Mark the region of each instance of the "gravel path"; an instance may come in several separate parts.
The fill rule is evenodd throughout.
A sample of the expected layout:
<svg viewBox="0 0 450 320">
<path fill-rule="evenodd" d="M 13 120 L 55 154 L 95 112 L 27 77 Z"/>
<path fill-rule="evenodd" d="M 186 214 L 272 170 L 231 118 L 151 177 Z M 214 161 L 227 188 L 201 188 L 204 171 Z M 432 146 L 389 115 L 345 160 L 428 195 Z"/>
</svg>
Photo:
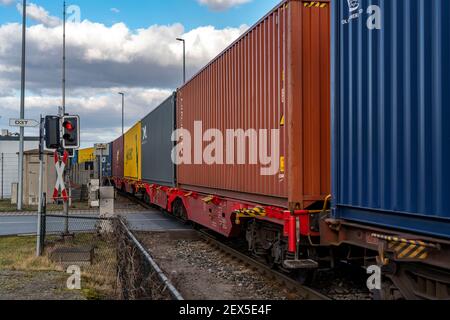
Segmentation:
<svg viewBox="0 0 450 320">
<path fill-rule="evenodd" d="M 326 271 L 319 273 L 314 282 L 313 287 L 334 300 L 371 300 L 371 295 L 368 289 L 365 281 L 368 277 L 361 268 L 341 265 L 334 270 L 326 272 Z"/>
<path fill-rule="evenodd" d="M 291 293 L 276 283 L 238 261 L 233 260 L 217 250 L 213 249 L 204 241 L 196 239 L 177 239 L 171 235 L 159 233 L 145 234 L 141 233 L 138 238 L 148 249 L 177 288 L 187 300 L 298 300 L 302 298 Z"/>
</svg>

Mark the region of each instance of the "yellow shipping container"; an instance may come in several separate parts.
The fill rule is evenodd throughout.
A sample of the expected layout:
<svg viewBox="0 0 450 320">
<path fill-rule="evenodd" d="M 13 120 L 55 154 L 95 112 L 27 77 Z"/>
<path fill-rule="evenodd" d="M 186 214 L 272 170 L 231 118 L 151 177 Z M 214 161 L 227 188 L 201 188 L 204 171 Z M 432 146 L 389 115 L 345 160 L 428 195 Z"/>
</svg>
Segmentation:
<svg viewBox="0 0 450 320">
<path fill-rule="evenodd" d="M 96 157 L 95 156 L 95 149 L 93 148 L 89 148 L 85 149 L 80 149 L 78 152 L 78 163 L 81 164 L 87 162 L 91 162 L 95 161 Z"/>
<path fill-rule="evenodd" d="M 142 165 L 141 162 L 141 122 L 139 122 L 125 134 L 124 139 L 124 176 L 127 178 L 141 180 Z"/>
</svg>

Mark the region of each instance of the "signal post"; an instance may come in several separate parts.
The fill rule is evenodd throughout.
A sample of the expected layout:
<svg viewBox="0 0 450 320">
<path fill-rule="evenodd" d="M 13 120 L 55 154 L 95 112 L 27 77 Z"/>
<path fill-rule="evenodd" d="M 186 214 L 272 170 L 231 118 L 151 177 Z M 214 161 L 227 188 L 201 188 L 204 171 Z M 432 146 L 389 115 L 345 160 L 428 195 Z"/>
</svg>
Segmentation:
<svg viewBox="0 0 450 320">
<path fill-rule="evenodd" d="M 54 151 L 55 155 L 55 165 L 58 176 L 53 196 L 53 201 L 64 200 L 64 213 L 66 217 L 63 237 L 70 235 L 69 224 L 69 203 L 71 195 L 70 189 L 70 185 L 67 192 L 66 186 L 70 183 L 68 177 L 69 177 L 68 173 L 70 169 L 70 161 L 68 161 L 69 155 L 68 151 L 79 149 L 80 145 L 80 120 L 79 116 L 67 115 L 62 115 L 58 116 L 48 116 L 45 118 L 44 131 L 45 131 L 43 135 L 46 149 Z M 39 197 L 43 197 L 41 193 Z"/>
</svg>

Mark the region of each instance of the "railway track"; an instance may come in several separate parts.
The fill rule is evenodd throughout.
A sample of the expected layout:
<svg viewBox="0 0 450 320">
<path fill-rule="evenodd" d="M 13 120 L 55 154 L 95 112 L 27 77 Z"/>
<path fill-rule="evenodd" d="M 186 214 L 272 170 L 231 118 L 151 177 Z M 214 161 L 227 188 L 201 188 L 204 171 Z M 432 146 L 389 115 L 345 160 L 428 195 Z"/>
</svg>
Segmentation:
<svg viewBox="0 0 450 320">
<path fill-rule="evenodd" d="M 297 294 L 306 300 L 331 300 L 330 298 L 313 289 L 300 284 L 295 280 L 286 275 L 274 270 L 266 265 L 239 251 L 216 239 L 211 235 L 201 230 L 197 230 L 197 231 L 202 239 L 212 246 L 235 259 L 256 270 L 263 275 L 272 279 L 292 292 Z"/>
<path fill-rule="evenodd" d="M 316 290 L 303 285 L 294 279 L 286 275 L 271 268 L 263 263 L 240 251 L 224 243 L 212 235 L 201 229 L 193 229 L 198 233 L 199 237 L 213 247 L 220 251 L 225 255 L 230 257 L 257 271 L 282 286 L 306 300 L 333 300 Z M 118 193 L 131 201 L 139 204 L 145 208 L 153 209 L 155 208 L 142 200 L 125 193 L 120 192 Z"/>
</svg>

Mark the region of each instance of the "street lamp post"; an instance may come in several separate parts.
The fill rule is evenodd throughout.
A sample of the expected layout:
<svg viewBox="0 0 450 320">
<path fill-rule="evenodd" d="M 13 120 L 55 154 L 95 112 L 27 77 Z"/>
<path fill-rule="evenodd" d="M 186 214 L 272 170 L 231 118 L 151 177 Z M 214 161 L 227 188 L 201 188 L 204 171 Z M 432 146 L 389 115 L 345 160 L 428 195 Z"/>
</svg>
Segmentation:
<svg viewBox="0 0 450 320">
<path fill-rule="evenodd" d="M 177 38 L 176 40 L 182 42 L 183 44 L 183 84 L 187 83 L 186 82 L 186 44 L 185 40 L 181 38 Z"/>
<path fill-rule="evenodd" d="M 22 50 L 21 73 L 21 89 L 20 112 L 20 119 L 25 119 L 25 77 L 26 55 L 26 11 L 27 7 L 26 0 L 23 0 L 23 6 L 22 39 Z M 20 132 L 19 155 L 19 178 L 18 189 L 17 210 L 21 211 L 23 207 L 23 171 L 24 163 L 23 165 L 24 141 L 24 127 L 20 127 Z"/>
<path fill-rule="evenodd" d="M 124 107 L 125 97 L 125 93 L 121 92 L 117 93 L 122 96 L 122 137 L 124 134 Z"/>
</svg>

